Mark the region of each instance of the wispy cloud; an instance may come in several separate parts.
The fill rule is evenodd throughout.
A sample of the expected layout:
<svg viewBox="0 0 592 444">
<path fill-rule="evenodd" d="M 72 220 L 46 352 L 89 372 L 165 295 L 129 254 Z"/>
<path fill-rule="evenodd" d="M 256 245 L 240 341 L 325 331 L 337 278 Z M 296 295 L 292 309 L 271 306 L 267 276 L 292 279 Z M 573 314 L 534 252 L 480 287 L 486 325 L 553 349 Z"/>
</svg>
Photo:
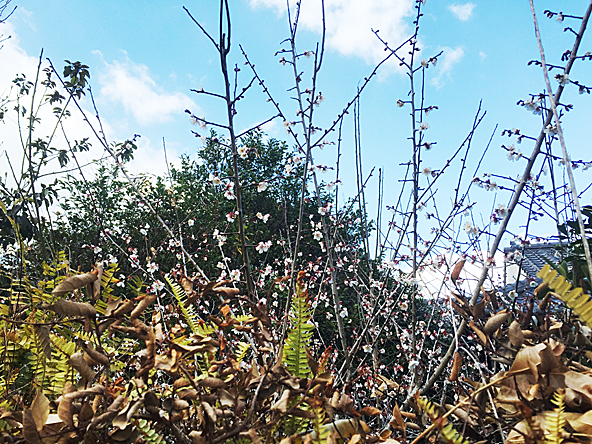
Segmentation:
<svg viewBox="0 0 592 444">
<path fill-rule="evenodd" d="M 100 93 L 101 100 L 122 105 L 126 112 L 131 113 L 137 123 L 144 126 L 155 123 L 163 123 L 171 120 L 174 114 L 182 114 L 188 108 L 197 113 L 197 106 L 188 96 L 178 91 L 167 91 L 162 87 L 158 85 L 151 75 L 149 69 L 146 65 L 134 63 L 128 58 L 123 62 L 115 61 L 111 63 L 105 62 L 105 69 L 98 74 L 98 81 L 101 86 Z"/>
<path fill-rule="evenodd" d="M 462 5 L 452 4 L 448 8 L 459 20 L 463 21 L 467 21 L 472 15 L 474 9 L 476 5 L 470 2 Z"/>
<path fill-rule="evenodd" d="M 370 63 L 375 63 L 383 59 L 385 55 L 383 46 L 370 29 L 379 30 L 382 38 L 393 46 L 397 46 L 408 37 L 410 29 L 407 23 L 409 17 L 413 12 L 413 0 L 325 0 L 326 30 L 326 39 L 327 47 L 347 56 L 354 56 L 359 57 Z M 309 30 L 320 33 L 322 29 L 320 2 L 302 2 L 302 10 L 300 16 L 300 25 Z M 250 0 L 251 5 L 272 8 L 282 15 L 286 12 L 286 0 Z M 290 0 L 291 8 L 295 2 Z"/>
<path fill-rule="evenodd" d="M 458 47 L 454 49 L 447 47 L 443 47 L 443 58 L 438 65 L 440 68 L 437 75 L 431 80 L 432 84 L 438 88 L 443 86 L 442 78 L 445 76 L 449 77 L 452 69 L 454 65 L 458 63 L 464 56 L 464 51 L 462 47 Z"/>
</svg>

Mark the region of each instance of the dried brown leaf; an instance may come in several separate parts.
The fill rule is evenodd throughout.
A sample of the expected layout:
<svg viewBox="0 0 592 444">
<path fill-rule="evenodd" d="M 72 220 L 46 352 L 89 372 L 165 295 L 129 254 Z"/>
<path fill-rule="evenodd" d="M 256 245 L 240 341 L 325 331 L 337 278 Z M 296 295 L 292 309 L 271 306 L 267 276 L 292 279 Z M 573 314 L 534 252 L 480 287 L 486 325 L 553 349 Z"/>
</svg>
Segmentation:
<svg viewBox="0 0 592 444">
<path fill-rule="evenodd" d="M 481 320 L 485 318 L 485 300 L 483 299 L 472 307 L 472 312 L 475 319 Z"/>
<path fill-rule="evenodd" d="M 73 426 L 72 397 L 65 396 L 74 392 L 74 388 L 71 382 L 67 381 L 64 385 L 62 393 L 62 398 L 58 406 L 57 412 L 60 419 L 66 424 L 71 427 Z"/>
<path fill-rule="evenodd" d="M 47 359 L 51 359 L 51 343 L 49 335 L 50 330 L 48 325 L 35 325 L 34 330 L 39 342 L 41 348 L 44 354 Z"/>
<path fill-rule="evenodd" d="M 262 441 L 261 441 L 259 436 L 255 430 L 251 429 L 247 432 L 242 432 L 239 436 L 247 438 L 250 440 L 252 444 L 262 444 Z"/>
<path fill-rule="evenodd" d="M 454 356 L 453 366 L 449 379 L 451 381 L 457 381 L 459 376 L 461 365 L 461 360 L 462 362 L 461 356 L 459 352 L 456 352 Z"/>
<path fill-rule="evenodd" d="M 132 321 L 140 316 L 156 299 L 157 295 L 155 294 L 151 294 L 149 295 L 145 295 L 145 296 L 136 307 L 135 307 L 130 316 L 130 320 L 132 320 Z"/>
<path fill-rule="evenodd" d="M 61 282 L 51 293 L 56 296 L 60 296 L 78 289 L 84 287 L 87 283 L 91 283 L 97 280 L 98 276 L 95 272 L 92 272 L 84 274 L 78 275 L 68 277 Z"/>
<path fill-rule="evenodd" d="M 451 280 L 455 285 L 457 281 L 466 261 L 463 259 L 456 263 L 451 273 Z"/>
<path fill-rule="evenodd" d="M 483 328 L 483 332 L 487 335 L 490 335 L 496 332 L 500 328 L 510 315 L 507 311 L 503 310 L 504 311 L 499 312 L 488 319 L 488 320 Z"/>
<path fill-rule="evenodd" d="M 542 282 L 542 283 L 538 285 L 534 291 L 534 296 L 538 299 L 542 294 L 548 287 L 548 283 L 544 282 Z"/>
<path fill-rule="evenodd" d="M 88 364 L 84 358 L 82 351 L 78 351 L 71 356 L 68 362 L 71 366 L 77 370 L 82 377 L 88 382 L 93 381 L 96 375 L 96 373 Z"/>
<path fill-rule="evenodd" d="M 284 390 L 279 400 L 272 405 L 270 409 L 272 411 L 276 411 L 280 413 L 285 413 L 288 407 L 288 403 L 290 392 L 289 390 Z"/>
<path fill-rule="evenodd" d="M 396 430 L 402 430 L 404 431 L 406 427 L 403 417 L 399 408 L 397 404 L 396 403 L 393 409 L 393 420 L 391 423 L 391 427 L 392 427 Z"/>
<path fill-rule="evenodd" d="M 221 379 L 213 377 L 207 377 L 205 378 L 197 381 L 197 385 L 202 387 L 211 388 L 217 389 L 226 387 L 226 383 Z"/>
<path fill-rule="evenodd" d="M 207 415 L 211 420 L 211 421 L 215 423 L 217 421 L 217 417 L 216 413 L 214 409 L 208 402 L 202 401 L 201 405 Z"/>
<path fill-rule="evenodd" d="M 39 391 L 33 401 L 30 410 L 32 414 L 38 432 L 42 429 L 46 422 L 50 411 L 48 398 L 40 391 Z"/>
<path fill-rule="evenodd" d="M 489 341 L 487 336 L 477 327 L 475 323 L 471 320 L 469 323 L 469 325 L 477 335 L 483 344 L 483 345 L 487 346 L 488 342 Z"/>
<path fill-rule="evenodd" d="M 517 349 L 520 349 L 524 343 L 525 338 L 520 325 L 519 321 L 514 320 L 511 324 L 508 331 L 508 336 L 512 345 Z"/>
<path fill-rule="evenodd" d="M 383 412 L 382 411 L 375 407 L 371 406 L 365 406 L 358 412 L 362 415 L 366 415 L 373 416 L 379 415 Z"/>
<path fill-rule="evenodd" d="M 81 303 L 63 300 L 59 300 L 53 304 L 42 304 L 41 308 L 52 311 L 58 314 L 69 316 L 81 316 L 93 319 L 96 317 L 96 309 L 92 305 L 85 303 Z"/>
<path fill-rule="evenodd" d="M 104 270 L 104 266 L 103 266 L 102 262 L 99 262 L 95 269 L 97 273 L 97 278 L 92 284 L 92 295 L 90 295 L 91 299 L 94 301 L 100 299 L 101 295 L 101 281 Z"/>
<path fill-rule="evenodd" d="M 134 301 L 131 299 L 126 300 L 122 303 L 120 298 L 113 302 L 119 302 L 108 311 L 106 311 L 106 316 L 121 317 L 128 313 L 134 309 L 135 305 Z M 109 303 L 108 306 L 109 309 Z"/>
<path fill-rule="evenodd" d="M 23 412 L 23 434 L 26 442 L 30 444 L 42 444 L 42 442 L 38 432 L 37 427 L 34 416 L 32 410 L 25 408 Z"/>
<path fill-rule="evenodd" d="M 236 288 L 228 287 L 214 287 L 212 291 L 217 294 L 219 295 L 223 295 L 225 297 L 230 297 L 238 295 L 240 292 L 240 290 Z"/>
<path fill-rule="evenodd" d="M 82 349 L 95 361 L 108 368 L 110 364 L 109 358 L 102 353 L 96 350 L 91 344 L 87 344 L 83 342 L 81 345 Z"/>
</svg>

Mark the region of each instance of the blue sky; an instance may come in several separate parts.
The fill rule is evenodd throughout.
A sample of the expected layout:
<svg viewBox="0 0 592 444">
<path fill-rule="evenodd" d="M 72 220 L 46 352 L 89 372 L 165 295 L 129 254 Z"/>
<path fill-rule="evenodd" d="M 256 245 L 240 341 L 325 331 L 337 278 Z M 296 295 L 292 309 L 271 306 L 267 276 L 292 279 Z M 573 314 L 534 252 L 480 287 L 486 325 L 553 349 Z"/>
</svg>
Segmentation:
<svg viewBox="0 0 592 444">
<path fill-rule="evenodd" d="M 182 9 L 184 5 L 215 36 L 217 24 L 218 1 L 57 1 L 13 1 L 19 8 L 0 32 L 13 35 L 0 52 L 0 93 L 4 93 L 13 75 L 24 70 L 31 77 L 41 49 L 59 67 L 65 59 L 78 60 L 90 66 L 91 82 L 109 139 L 117 142 L 141 134 L 140 148 L 130 170 L 161 173 L 165 170 L 161 139 L 166 139 L 169 161 L 183 154 L 195 156 L 202 143 L 192 135 L 186 108 L 212 121 L 224 119 L 224 105 L 216 100 L 189 92 L 194 87 L 218 92 L 222 86 L 218 58 L 211 45 Z M 537 137 L 541 120 L 515 103 L 544 88 L 541 70 L 526 63 L 539 56 L 528 1 L 488 1 L 458 2 L 426 0 L 419 38 L 423 58 L 445 51 L 437 66 L 426 70 L 426 103 L 440 107 L 426 119 L 430 126 L 427 135 L 438 144 L 424 156 L 424 165 L 438 170 L 467 135 L 480 101 L 487 114 L 473 141 L 473 151 L 467 160 L 471 171 L 495 128 L 499 126 L 481 171 L 516 177 L 524 168 L 524 162 L 510 162 L 499 145 L 513 142 L 500 134 L 502 129 L 518 127 L 524 133 Z M 385 54 L 369 28 L 379 29 L 382 36 L 394 46 L 411 35 L 412 5 L 411 0 L 326 0 L 328 44 L 318 86 L 326 99 L 316 112 L 319 126 L 326 127 L 353 96 L 360 81 L 372 71 L 374 63 Z M 375 166 L 385 171 L 384 205 L 394 205 L 404 168 L 398 165 L 411 156 L 409 110 L 396 107 L 396 99 L 405 99 L 409 87 L 407 77 L 393 64 L 382 69 L 361 98 L 361 137 L 365 173 Z M 286 114 L 295 117 L 296 108 L 285 91 L 293 85 L 290 68 L 282 66 L 274 55 L 289 32 L 283 0 L 232 0 L 233 46 L 230 59 L 241 67 L 242 83 L 251 80 L 237 44 L 241 43 Z M 571 159 L 591 160 L 591 96 L 580 96 L 573 85 L 563 97 L 576 108 L 562 120 Z M 560 55 L 574 43 L 571 34 L 562 32 L 564 25 L 579 27 L 579 22 L 566 20 L 563 24 L 545 17 L 542 10 L 561 8 L 565 14 L 582 15 L 587 5 L 585 1 L 535 2 L 548 61 L 558 64 Z M 251 127 L 276 113 L 258 88 L 254 88 L 240 106 L 236 124 L 241 129 Z M 345 120 L 342 165 L 343 197 L 355 193 L 352 114 Z M 298 44 L 301 50 L 313 49 L 319 38 L 318 2 L 305 1 Z M 476 190 L 470 198 L 480 203 L 485 223 L 495 202 L 506 203 L 509 195 Z M 458 170 L 455 166 L 439 185 L 439 198 L 446 207 L 447 191 L 456 184 Z M 314 154 L 316 163 L 335 165 L 336 149 L 330 146 Z M 579 62 L 571 77 L 589 83 L 590 62 Z M 264 127 L 270 136 L 289 140 L 280 121 Z M 7 124 L 0 130 L 1 150 L 13 150 Z M 377 173 L 369 183 L 368 201 L 374 215 Z M 577 174 L 579 188 L 589 185 L 590 171 Z M 528 156 L 533 146 L 525 141 L 519 148 Z M 581 47 L 592 51 L 592 40 L 588 34 Z M 89 132 L 80 125 L 71 124 L 74 134 Z M 539 235 L 549 232 L 549 226 L 542 226 Z M 304 62 L 305 78 L 311 67 Z M 327 173 L 325 180 L 334 180 L 333 173 Z M 2 156 L 0 170 L 6 167 Z"/>
</svg>

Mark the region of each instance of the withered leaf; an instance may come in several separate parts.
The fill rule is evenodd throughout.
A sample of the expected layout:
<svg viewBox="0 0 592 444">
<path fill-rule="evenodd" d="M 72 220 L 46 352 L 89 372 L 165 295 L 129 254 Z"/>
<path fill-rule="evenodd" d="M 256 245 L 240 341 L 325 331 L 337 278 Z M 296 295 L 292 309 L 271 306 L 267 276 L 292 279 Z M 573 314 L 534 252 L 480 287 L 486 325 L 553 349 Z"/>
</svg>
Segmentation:
<svg viewBox="0 0 592 444">
<path fill-rule="evenodd" d="M 184 389 L 180 390 L 177 392 L 177 396 L 181 399 L 188 399 L 192 400 L 198 398 L 198 393 L 196 390 L 188 388 L 189 389 Z"/>
<path fill-rule="evenodd" d="M 98 277 L 96 273 L 91 272 L 85 274 L 72 276 L 68 277 L 61 282 L 51 293 L 56 296 L 61 296 L 65 294 L 73 291 L 83 287 L 87 284 L 96 281 Z"/>
<path fill-rule="evenodd" d="M 131 299 L 126 300 L 120 304 L 121 300 L 119 297 L 117 300 L 112 302 L 117 302 L 116 306 L 110 307 L 108 303 L 109 311 L 106 311 L 106 316 L 121 317 L 128 313 L 134 309 L 135 305 L 134 301 Z"/>
<path fill-rule="evenodd" d="M 49 334 L 50 330 L 48 325 L 35 325 L 34 328 L 35 333 L 39 341 L 40 346 L 44 354 L 47 359 L 51 359 L 51 344 Z"/>
<path fill-rule="evenodd" d="M 201 404 L 207 415 L 211 420 L 214 424 L 217 420 L 217 416 L 215 411 L 213 407 L 208 403 L 204 401 Z"/>
<path fill-rule="evenodd" d="M 285 413 L 288 407 L 288 403 L 290 392 L 290 391 L 286 389 L 282 393 L 280 399 L 273 404 L 270 409 L 272 411 L 276 411 L 280 413 Z"/>
<path fill-rule="evenodd" d="M 228 287 L 214 287 L 212 291 L 219 295 L 222 295 L 226 297 L 230 297 L 238 295 L 240 292 L 240 290 L 236 288 Z"/>
<path fill-rule="evenodd" d="M 455 285 L 457 281 L 466 261 L 463 259 L 456 263 L 451 273 L 451 280 Z"/>
<path fill-rule="evenodd" d="M 179 411 L 189 408 L 190 404 L 185 400 L 181 399 L 178 399 L 173 401 L 172 406 L 173 409 Z"/>
<path fill-rule="evenodd" d="M 46 422 L 49 415 L 49 401 L 47 397 L 40 391 L 39 391 L 33 401 L 30 410 L 33 418 L 36 425 L 36 430 L 40 432 Z"/>
<path fill-rule="evenodd" d="M 110 366 L 110 362 L 108 357 L 102 353 L 94 349 L 92 345 L 84 343 L 81 344 L 82 349 L 95 361 L 106 367 Z"/>
<path fill-rule="evenodd" d="M 472 311 L 474 318 L 477 319 L 481 320 L 481 319 L 485 318 L 485 301 L 483 298 L 481 301 L 477 303 L 473 306 Z"/>
<path fill-rule="evenodd" d="M 399 430 L 405 430 L 405 423 L 400 411 L 400 410 L 397 404 L 396 403 L 393 409 L 393 420 L 391 423 L 391 425 L 394 429 Z"/>
<path fill-rule="evenodd" d="M 224 388 L 226 387 L 226 383 L 222 380 L 218 378 L 212 377 L 205 377 L 205 378 L 197 381 L 197 385 L 204 387 L 217 389 L 220 388 Z"/>
<path fill-rule="evenodd" d="M 42 308 L 52 311 L 58 314 L 61 314 L 69 316 L 81 316 L 93 319 L 96 317 L 96 309 L 92 305 L 85 303 L 81 303 L 63 300 L 59 300 L 53 304 L 42 304 Z"/>
<path fill-rule="evenodd" d="M 67 395 L 74 392 L 74 388 L 71 382 L 67 381 L 64 385 L 62 393 L 62 398 L 58 406 L 57 412 L 60 419 L 66 424 L 71 427 L 73 426 L 73 415 L 71 403 L 72 403 L 72 398 L 65 395 Z"/>
<path fill-rule="evenodd" d="M 90 403 L 86 400 L 82 405 L 80 412 L 78 415 L 78 419 L 79 423 L 82 422 L 86 422 L 92 419 L 94 415 L 94 412 L 92 408 Z"/>
<path fill-rule="evenodd" d="M 101 281 L 104 270 L 103 262 L 99 262 L 95 270 L 97 273 L 97 278 L 92 284 L 92 295 L 90 295 L 91 299 L 94 301 L 100 299 L 101 295 Z"/>
<path fill-rule="evenodd" d="M 253 443 L 251 444 L 262 444 L 262 442 L 256 431 L 253 429 L 251 429 L 247 432 L 243 432 L 239 434 L 239 436 L 247 438 Z"/>
<path fill-rule="evenodd" d="M 508 335 L 511 343 L 516 349 L 520 349 L 523 344 L 525 339 L 519 322 L 515 320 L 511 324 L 508 331 Z"/>
<path fill-rule="evenodd" d="M 453 366 L 449 379 L 451 381 L 457 381 L 459 376 L 461 365 L 461 356 L 459 352 L 456 352 L 454 356 Z"/>
<path fill-rule="evenodd" d="M 494 333 L 500 328 L 510 315 L 509 313 L 504 310 L 500 312 L 489 318 L 484 327 L 483 332 L 488 335 L 490 335 Z"/>
<path fill-rule="evenodd" d="M 157 295 L 155 294 L 151 294 L 149 295 L 145 295 L 145 296 L 136 307 L 135 307 L 130 316 L 130 320 L 133 320 L 139 317 L 156 299 Z"/>
<path fill-rule="evenodd" d="M 538 285 L 534 291 L 534 296 L 538 299 L 545 291 L 548 287 L 548 283 L 544 282 L 542 282 L 542 283 Z"/>
<path fill-rule="evenodd" d="M 472 320 L 469 323 L 469 325 L 477 335 L 483 344 L 486 345 L 488 344 L 488 338 L 475 324 Z"/>
<path fill-rule="evenodd" d="M 82 351 L 78 351 L 71 356 L 68 362 L 71 366 L 77 370 L 82 377 L 88 382 L 93 381 L 96 375 L 96 373 L 88 364 L 84 358 Z"/>
<path fill-rule="evenodd" d="M 23 434 L 26 442 L 30 444 L 41 444 L 42 442 L 38 432 L 37 427 L 34 416 L 32 410 L 25 408 L 23 412 Z"/>
<path fill-rule="evenodd" d="M 360 412 L 359 413 L 363 415 L 367 415 L 374 416 L 379 415 L 383 412 L 382 411 L 375 407 L 371 406 L 367 406 L 358 411 Z"/>
</svg>

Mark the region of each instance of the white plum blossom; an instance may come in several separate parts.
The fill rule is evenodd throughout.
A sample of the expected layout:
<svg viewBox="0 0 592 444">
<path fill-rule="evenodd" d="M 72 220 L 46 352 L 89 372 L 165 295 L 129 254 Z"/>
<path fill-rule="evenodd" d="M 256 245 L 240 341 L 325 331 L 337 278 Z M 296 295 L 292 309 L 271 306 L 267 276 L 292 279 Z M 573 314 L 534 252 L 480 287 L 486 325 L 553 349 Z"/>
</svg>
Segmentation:
<svg viewBox="0 0 592 444">
<path fill-rule="evenodd" d="M 221 181 L 221 180 L 218 176 L 213 174 L 214 173 L 210 173 L 208 179 L 211 182 L 215 185 L 220 185 Z"/>
<path fill-rule="evenodd" d="M 259 243 L 256 247 L 257 252 L 260 254 L 261 254 L 268 251 L 272 244 L 271 240 L 266 242 L 259 242 Z"/>
<path fill-rule="evenodd" d="M 244 146 L 242 146 L 237 149 L 237 153 L 238 153 L 240 157 L 244 159 L 248 157 L 248 148 Z"/>
<path fill-rule="evenodd" d="M 264 215 L 260 212 L 259 211 L 256 215 L 257 218 L 261 220 L 266 224 L 270 216 L 270 214 L 266 214 Z"/>
<path fill-rule="evenodd" d="M 235 269 L 230 272 L 230 279 L 233 281 L 238 281 L 240 280 L 240 276 L 241 272 L 240 271 Z"/>
<path fill-rule="evenodd" d="M 152 274 L 157 271 L 158 271 L 159 267 L 158 264 L 157 264 L 153 262 L 149 262 L 146 267 L 148 272 Z"/>
<path fill-rule="evenodd" d="M 428 123 L 426 122 L 421 122 L 419 129 L 420 131 L 424 131 L 430 128 Z"/>
<path fill-rule="evenodd" d="M 224 197 L 229 200 L 231 200 L 235 199 L 235 197 L 234 193 L 232 189 L 227 189 L 224 194 Z"/>
<path fill-rule="evenodd" d="M 157 280 L 152 284 L 151 288 L 154 293 L 158 292 L 164 289 L 165 285 L 164 283 L 159 280 Z"/>
<path fill-rule="evenodd" d="M 472 225 L 471 222 L 467 221 L 466 223 L 465 221 L 464 228 L 465 232 L 469 235 L 477 236 L 479 233 L 479 228 Z"/>
<path fill-rule="evenodd" d="M 193 219 L 189 219 L 188 222 L 187 221 L 189 227 L 190 227 L 194 226 L 195 222 L 195 220 Z"/>
<path fill-rule="evenodd" d="M 263 181 L 258 184 L 257 191 L 260 193 L 266 191 L 269 185 L 269 182 L 267 181 Z"/>
<path fill-rule="evenodd" d="M 235 219 L 236 216 L 235 215 L 233 212 L 231 212 L 226 215 L 226 220 L 227 218 L 228 223 L 233 223 Z"/>
<path fill-rule="evenodd" d="M 367 344 L 362 347 L 362 348 L 365 353 L 370 353 L 372 350 L 372 346 Z"/>
<path fill-rule="evenodd" d="M 566 73 L 561 73 L 563 74 L 559 74 L 555 75 L 555 79 L 558 81 L 561 86 L 567 86 L 565 85 L 569 84 L 569 75 Z"/>
<path fill-rule="evenodd" d="M 317 231 L 316 230 L 313 234 L 313 238 L 317 241 L 320 241 L 322 238 L 323 237 L 321 232 Z"/>
</svg>

